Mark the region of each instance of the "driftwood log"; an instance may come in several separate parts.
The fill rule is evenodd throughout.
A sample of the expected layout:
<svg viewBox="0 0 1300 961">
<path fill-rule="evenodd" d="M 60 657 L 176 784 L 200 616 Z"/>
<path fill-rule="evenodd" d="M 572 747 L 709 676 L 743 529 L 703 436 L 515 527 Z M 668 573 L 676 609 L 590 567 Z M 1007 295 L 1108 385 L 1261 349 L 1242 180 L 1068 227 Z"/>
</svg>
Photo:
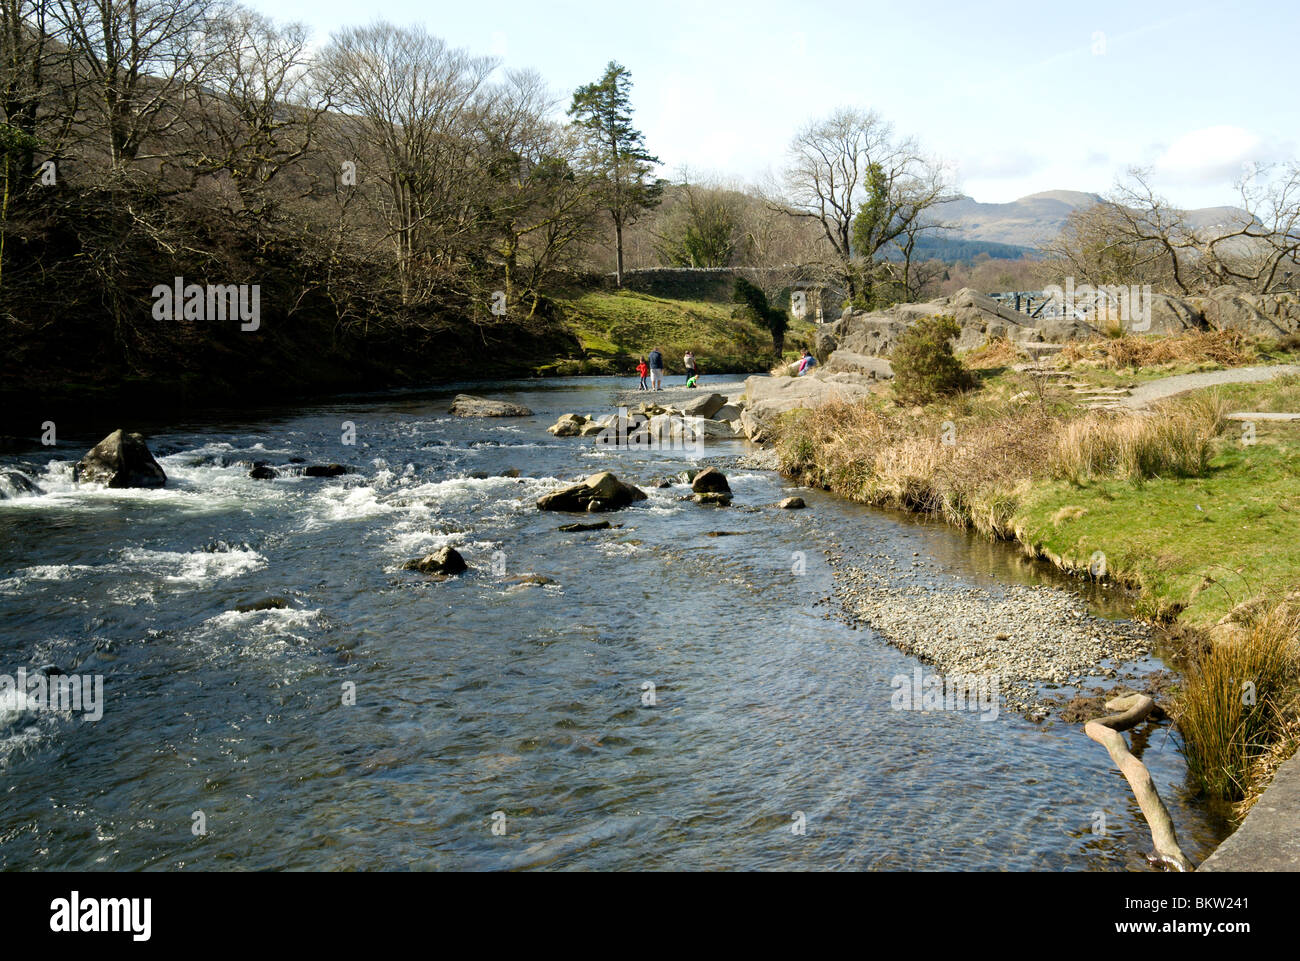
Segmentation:
<svg viewBox="0 0 1300 961">
<path fill-rule="evenodd" d="M 1115 713 L 1086 722 L 1084 729 L 1088 737 L 1105 747 L 1131 787 L 1151 831 L 1154 849 L 1147 857 L 1152 862 L 1180 872 L 1192 870 L 1192 866 L 1180 850 L 1172 820 L 1158 793 L 1146 766 L 1130 752 L 1121 732 L 1139 724 L 1149 716 L 1156 707 L 1155 701 L 1147 695 L 1134 694 L 1106 701 L 1105 708 Z"/>
</svg>

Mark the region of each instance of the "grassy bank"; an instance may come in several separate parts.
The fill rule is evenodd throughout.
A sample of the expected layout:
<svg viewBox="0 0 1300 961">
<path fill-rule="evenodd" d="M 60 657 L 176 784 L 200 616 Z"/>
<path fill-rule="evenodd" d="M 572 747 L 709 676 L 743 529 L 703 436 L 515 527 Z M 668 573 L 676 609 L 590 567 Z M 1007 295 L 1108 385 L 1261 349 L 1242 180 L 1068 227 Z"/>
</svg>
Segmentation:
<svg viewBox="0 0 1300 961">
<path fill-rule="evenodd" d="M 704 374 L 746 372 L 765 369 L 776 362 L 771 335 L 750 321 L 733 315 L 734 305 L 728 301 L 670 299 L 632 291 L 571 290 L 555 301 L 557 320 L 582 348 L 580 356 L 560 358 L 542 365 L 539 372 L 559 374 L 630 374 L 638 358 L 657 346 L 663 351 L 669 372 L 682 373 L 681 357 L 692 349 Z M 786 355 L 793 356 L 814 325 L 795 321 L 786 335 Z"/>
<path fill-rule="evenodd" d="M 1137 613 L 1169 630 L 1172 655 L 1185 674 L 1174 704 L 1194 777 L 1209 795 L 1232 802 L 1247 797 L 1275 760 L 1296 746 L 1295 700 L 1300 674 L 1296 621 L 1287 597 L 1300 583 L 1300 424 L 1259 421 L 1251 434 L 1223 416 L 1230 410 L 1300 410 L 1300 380 L 1234 386 L 1180 395 L 1147 414 L 1084 410 L 1060 391 L 1027 389 L 993 345 L 985 351 L 982 387 L 920 408 L 899 407 L 884 392 L 872 401 L 791 412 L 777 426 L 777 449 L 785 472 L 860 502 L 935 514 L 951 523 L 1019 542 L 1026 551 L 1083 576 L 1105 576 L 1136 589 Z M 1175 367 L 1207 361 L 1175 355 L 1164 362 Z M 1255 363 L 1260 354 L 1244 350 L 1232 359 Z"/>
</svg>

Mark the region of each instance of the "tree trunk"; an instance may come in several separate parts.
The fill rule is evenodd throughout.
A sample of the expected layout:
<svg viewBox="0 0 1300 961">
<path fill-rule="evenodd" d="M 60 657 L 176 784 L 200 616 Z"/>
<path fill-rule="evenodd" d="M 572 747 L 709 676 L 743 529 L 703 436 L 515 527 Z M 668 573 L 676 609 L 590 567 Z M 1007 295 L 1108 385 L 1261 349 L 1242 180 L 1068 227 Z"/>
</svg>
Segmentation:
<svg viewBox="0 0 1300 961">
<path fill-rule="evenodd" d="M 616 284 L 620 289 L 622 285 L 624 260 L 623 253 L 623 246 L 622 225 L 620 220 L 615 219 L 616 243 Z"/>
<path fill-rule="evenodd" d="M 1134 726 L 1144 720 L 1155 708 L 1155 701 L 1146 695 L 1135 694 L 1107 701 L 1106 709 L 1119 712 L 1085 723 L 1085 732 L 1088 737 L 1104 746 L 1128 782 L 1149 825 L 1155 850 L 1147 859 L 1181 872 L 1193 869 L 1179 848 L 1171 817 L 1159 796 L 1146 766 L 1130 752 L 1120 732 Z"/>
</svg>

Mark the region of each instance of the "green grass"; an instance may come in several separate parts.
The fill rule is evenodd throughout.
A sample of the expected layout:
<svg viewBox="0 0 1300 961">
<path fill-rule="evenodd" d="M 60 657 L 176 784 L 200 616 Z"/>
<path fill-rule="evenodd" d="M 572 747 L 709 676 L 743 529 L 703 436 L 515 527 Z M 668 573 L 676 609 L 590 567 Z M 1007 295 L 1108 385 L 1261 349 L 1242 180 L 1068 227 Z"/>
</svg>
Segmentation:
<svg viewBox="0 0 1300 961">
<path fill-rule="evenodd" d="M 1095 551 L 1104 552 L 1111 575 L 1141 588 L 1140 613 L 1164 621 L 1175 616 L 1193 626 L 1211 625 L 1236 604 L 1262 593 L 1286 593 L 1300 581 L 1300 427 L 1258 424 L 1255 443 L 1246 446 L 1232 424 L 1219 440 L 1206 477 L 1156 478 L 1137 485 L 1121 479 L 1092 481 L 1078 486 L 1060 481 L 1035 485 L 1022 501 L 1015 522 L 1022 539 L 1071 567 L 1086 568 Z"/>
<path fill-rule="evenodd" d="M 1279 412 L 1300 413 L 1300 376 L 1284 375 L 1268 382 L 1221 385 L 1218 389 L 1233 411 Z"/>
<path fill-rule="evenodd" d="M 704 374 L 764 370 L 776 362 L 770 334 L 746 320 L 732 316 L 733 306 L 730 302 L 667 299 L 630 291 L 577 291 L 555 301 L 564 325 L 578 340 L 586 356 L 566 363 L 587 368 L 579 372 L 604 371 L 630 373 L 637 357 L 647 355 L 654 346 L 662 350 L 669 373 L 682 373 L 681 357 L 688 349 L 694 352 Z M 793 322 L 786 336 L 786 355 L 793 356 L 793 346 L 803 342 L 814 327 L 811 323 Z"/>
</svg>

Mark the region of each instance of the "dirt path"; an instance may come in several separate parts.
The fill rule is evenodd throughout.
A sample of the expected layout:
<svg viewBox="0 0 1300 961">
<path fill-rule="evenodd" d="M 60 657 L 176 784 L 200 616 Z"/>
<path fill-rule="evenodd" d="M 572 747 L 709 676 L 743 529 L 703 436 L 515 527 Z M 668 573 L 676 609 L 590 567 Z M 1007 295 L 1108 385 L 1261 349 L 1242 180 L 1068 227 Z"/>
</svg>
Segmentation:
<svg viewBox="0 0 1300 961">
<path fill-rule="evenodd" d="M 1133 388 L 1128 396 L 1114 398 L 1115 403 L 1133 409 L 1141 409 L 1172 396 L 1188 391 L 1230 383 L 1243 383 L 1267 381 L 1284 374 L 1300 373 L 1300 365 L 1270 365 L 1179 375 L 1145 383 Z"/>
</svg>

